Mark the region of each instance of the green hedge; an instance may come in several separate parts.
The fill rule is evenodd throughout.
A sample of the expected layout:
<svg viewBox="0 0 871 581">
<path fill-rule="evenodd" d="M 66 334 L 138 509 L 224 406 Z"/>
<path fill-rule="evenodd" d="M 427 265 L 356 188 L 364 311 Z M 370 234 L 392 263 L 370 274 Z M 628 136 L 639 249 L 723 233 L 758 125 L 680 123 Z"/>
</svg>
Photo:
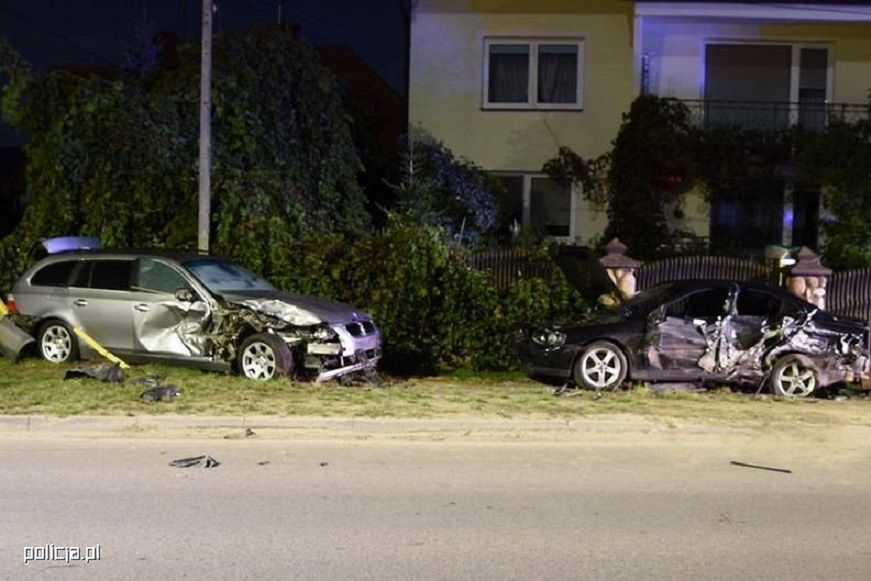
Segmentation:
<svg viewBox="0 0 871 581">
<path fill-rule="evenodd" d="M 528 323 L 567 316 L 585 309 L 584 301 L 571 289 L 543 246 L 529 250 L 551 265 L 545 277 L 520 280 L 507 291 L 499 292 L 486 274 L 471 269 L 464 259 L 463 250 L 450 242 L 443 230 L 418 224 L 393 216 L 383 230 L 349 241 L 338 235 L 314 235 L 273 248 L 267 262 L 272 266 L 265 273 L 278 287 L 349 302 L 370 312 L 382 330 L 385 352 L 385 366 L 395 370 L 427 372 L 437 367 L 471 366 L 476 369 L 504 369 L 517 365 L 513 347 L 517 330 Z"/>
</svg>

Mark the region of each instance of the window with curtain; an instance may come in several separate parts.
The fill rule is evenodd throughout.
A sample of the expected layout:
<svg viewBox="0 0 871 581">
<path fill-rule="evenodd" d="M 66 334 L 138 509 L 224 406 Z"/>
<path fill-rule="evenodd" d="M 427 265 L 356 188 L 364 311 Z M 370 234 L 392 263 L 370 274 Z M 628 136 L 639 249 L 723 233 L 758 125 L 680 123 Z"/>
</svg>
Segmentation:
<svg viewBox="0 0 871 581">
<path fill-rule="evenodd" d="M 581 96 L 584 41 L 579 39 L 571 40 L 555 40 L 495 39 L 485 41 L 485 60 L 486 81 L 484 105 L 491 108 L 571 108 L 578 109 L 582 107 Z"/>
<path fill-rule="evenodd" d="M 575 103 L 577 99 L 578 63 L 578 45 L 547 45 L 541 44 L 538 50 L 538 103 Z"/>
<path fill-rule="evenodd" d="M 528 91 L 529 85 L 529 61 L 530 53 L 528 45 L 506 44 L 492 44 L 490 48 L 489 71 L 489 103 L 527 103 L 529 99 Z"/>
</svg>

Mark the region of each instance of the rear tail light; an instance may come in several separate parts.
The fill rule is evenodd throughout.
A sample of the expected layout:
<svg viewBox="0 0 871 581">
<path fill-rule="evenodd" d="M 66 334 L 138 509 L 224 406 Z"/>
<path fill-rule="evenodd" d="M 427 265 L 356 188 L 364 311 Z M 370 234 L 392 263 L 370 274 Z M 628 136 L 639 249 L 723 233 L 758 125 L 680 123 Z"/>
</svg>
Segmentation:
<svg viewBox="0 0 871 581">
<path fill-rule="evenodd" d="M 10 294 L 6 303 L 6 309 L 9 314 L 18 314 L 18 309 L 14 297 Z"/>
</svg>

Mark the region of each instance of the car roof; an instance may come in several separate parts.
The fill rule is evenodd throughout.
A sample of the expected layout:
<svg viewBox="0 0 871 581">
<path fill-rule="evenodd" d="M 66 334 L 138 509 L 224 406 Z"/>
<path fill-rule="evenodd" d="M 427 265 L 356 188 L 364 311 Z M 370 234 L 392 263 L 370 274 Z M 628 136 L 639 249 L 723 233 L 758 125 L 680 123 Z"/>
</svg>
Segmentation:
<svg viewBox="0 0 871 581">
<path fill-rule="evenodd" d="M 210 259 L 223 259 L 223 257 L 212 255 L 191 253 L 191 252 L 147 249 L 143 250 L 126 249 L 122 250 L 103 250 L 79 250 L 54 254 L 42 258 L 39 262 L 44 263 L 70 259 L 103 258 L 161 258 L 168 259 L 183 263 L 195 260 Z"/>
<path fill-rule="evenodd" d="M 674 281 L 663 283 L 663 285 L 673 285 L 674 292 L 682 292 L 713 287 L 717 287 L 721 288 L 733 285 L 737 285 L 743 290 L 758 290 L 765 291 L 780 297 L 787 297 L 802 301 L 798 297 L 784 289 L 769 283 L 762 282 L 757 280 L 745 281 L 730 279 L 704 279 L 700 280 L 692 280 Z"/>
</svg>

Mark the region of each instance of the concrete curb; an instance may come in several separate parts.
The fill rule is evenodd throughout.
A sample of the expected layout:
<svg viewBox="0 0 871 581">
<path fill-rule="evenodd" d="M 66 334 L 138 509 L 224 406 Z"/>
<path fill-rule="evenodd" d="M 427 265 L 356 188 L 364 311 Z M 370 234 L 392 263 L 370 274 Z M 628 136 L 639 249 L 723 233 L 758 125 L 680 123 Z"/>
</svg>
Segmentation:
<svg viewBox="0 0 871 581">
<path fill-rule="evenodd" d="M 435 419 L 277 416 L 202 416 L 180 415 L 106 416 L 75 416 L 63 417 L 39 415 L 0 415 L 0 431 L 61 434 L 66 433 L 139 433 L 153 431 L 205 431 L 226 429 L 279 430 L 303 432 L 329 432 L 337 434 L 368 434 L 513 433 L 637 433 L 670 432 L 691 433 L 695 432 L 745 434 L 750 430 L 706 425 L 663 423 L 635 416 L 600 416 L 566 420 L 554 419 L 503 419 L 451 418 Z"/>
</svg>

